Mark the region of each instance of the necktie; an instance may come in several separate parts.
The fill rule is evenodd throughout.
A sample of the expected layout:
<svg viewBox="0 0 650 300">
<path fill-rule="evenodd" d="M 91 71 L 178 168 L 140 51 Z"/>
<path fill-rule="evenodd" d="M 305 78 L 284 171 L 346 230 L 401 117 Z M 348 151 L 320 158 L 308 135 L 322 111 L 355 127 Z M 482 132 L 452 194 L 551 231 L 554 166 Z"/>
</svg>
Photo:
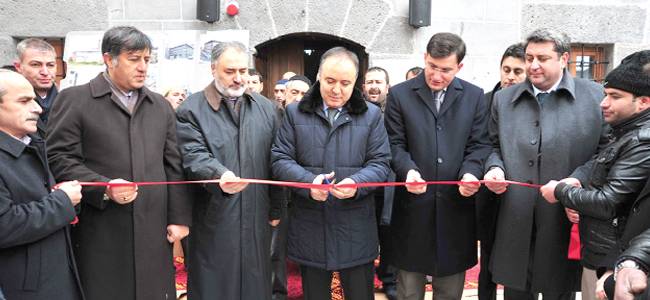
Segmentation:
<svg viewBox="0 0 650 300">
<path fill-rule="evenodd" d="M 441 98 L 443 91 L 444 90 L 439 90 L 441 91 L 435 91 L 434 94 L 434 103 L 438 112 L 440 112 L 441 102 Z"/>
<path fill-rule="evenodd" d="M 328 117 L 331 125 L 332 124 L 334 123 L 336 114 L 338 113 L 338 109 L 336 108 L 329 108 L 327 109 L 328 113 Z"/>
<path fill-rule="evenodd" d="M 549 93 L 542 92 L 537 95 L 538 101 L 541 104 L 539 105 L 543 104 L 547 97 L 548 97 Z"/>
<path fill-rule="evenodd" d="M 127 109 L 128 109 L 130 113 L 133 113 L 134 107 L 135 105 L 136 104 L 131 101 L 132 97 L 129 93 L 129 95 L 126 95 L 127 101 L 126 100 L 127 105 Z"/>
</svg>

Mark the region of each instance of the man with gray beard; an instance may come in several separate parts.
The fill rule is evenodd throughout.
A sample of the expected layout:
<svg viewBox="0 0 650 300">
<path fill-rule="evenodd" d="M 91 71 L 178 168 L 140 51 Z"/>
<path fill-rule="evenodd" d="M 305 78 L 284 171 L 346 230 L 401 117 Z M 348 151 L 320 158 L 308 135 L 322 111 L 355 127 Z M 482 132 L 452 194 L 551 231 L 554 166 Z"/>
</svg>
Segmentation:
<svg viewBox="0 0 650 300">
<path fill-rule="evenodd" d="M 271 299 L 270 229 L 267 222 L 276 227 L 285 212 L 286 204 L 282 190 L 272 186 L 222 182 L 218 184 L 206 184 L 192 187 L 194 203 L 193 218 L 194 222 L 189 238 L 188 267 L 190 271 L 188 281 L 188 298 L 196 300 L 209 299 L 237 300 L 242 299 Z M 238 42 L 222 42 L 212 50 L 212 73 L 215 80 L 201 92 L 191 95 L 177 109 L 177 127 L 180 151 L 183 159 L 183 167 L 191 180 L 253 178 L 270 179 L 269 160 L 271 145 L 278 127 L 277 112 L 272 102 L 258 94 L 246 89 L 249 59 L 244 45 Z"/>
</svg>

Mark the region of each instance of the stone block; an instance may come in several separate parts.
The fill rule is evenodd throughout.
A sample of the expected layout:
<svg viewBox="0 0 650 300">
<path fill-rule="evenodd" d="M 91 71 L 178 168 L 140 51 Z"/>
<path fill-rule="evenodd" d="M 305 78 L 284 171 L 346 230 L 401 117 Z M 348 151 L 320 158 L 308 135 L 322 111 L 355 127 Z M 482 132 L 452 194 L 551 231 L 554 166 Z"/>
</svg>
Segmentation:
<svg viewBox="0 0 650 300">
<path fill-rule="evenodd" d="M 392 6 L 393 14 L 399 16 L 409 17 L 409 1 L 403 0 L 390 0 L 388 1 Z"/>
<path fill-rule="evenodd" d="M 125 20 L 117 20 L 111 22 L 111 27 L 116 26 L 132 26 L 137 28 L 142 31 L 162 30 L 163 29 L 162 25 L 163 21 L 145 21 Z"/>
<path fill-rule="evenodd" d="M 325 1 L 315 1 L 311 0 L 308 4 L 308 10 L 307 31 L 324 33 L 338 36 L 341 31 L 341 27 L 343 23 L 349 6 L 348 5 L 351 0 L 345 1 L 340 1 L 337 6 Z"/>
<path fill-rule="evenodd" d="M 124 18 L 124 0 L 109 0 L 109 9 L 110 19 L 113 20 L 123 20 Z"/>
<path fill-rule="evenodd" d="M 212 24 L 198 20 L 192 21 L 186 20 L 188 21 L 162 21 L 162 29 L 165 30 L 214 30 L 214 24 Z"/>
<path fill-rule="evenodd" d="M 126 20 L 168 20 L 181 19 L 181 5 L 179 0 L 156 0 L 155 2 L 138 0 L 125 0 Z"/>
<path fill-rule="evenodd" d="M 463 79 L 484 89 L 485 92 L 491 91 L 495 84 L 500 81 L 499 71 L 501 55 L 497 56 L 468 56 L 463 60 L 464 65 L 460 72 L 457 73 L 457 77 Z"/>
<path fill-rule="evenodd" d="M 255 46 L 261 43 L 277 37 L 277 35 L 274 29 L 274 22 L 271 18 L 268 7 L 265 2 L 257 0 L 241 0 L 238 2 L 240 5 L 240 10 L 237 16 L 237 22 L 241 28 L 239 29 L 248 29 L 250 32 L 250 46 Z M 226 18 L 223 15 L 222 18 Z M 227 14 L 225 16 L 229 17 Z"/>
<path fill-rule="evenodd" d="M 464 29 L 464 22 L 457 22 L 447 21 L 433 20 L 431 26 L 423 27 L 416 29 L 416 46 L 413 52 L 418 55 L 423 56 L 426 51 L 426 47 L 431 37 L 435 34 L 439 32 L 451 32 L 462 36 Z"/>
<path fill-rule="evenodd" d="M 468 56 L 501 56 L 507 47 L 519 41 L 519 32 L 516 24 L 496 23 L 483 23 L 465 22 L 463 30 L 460 36 L 466 42 Z"/>
<path fill-rule="evenodd" d="M 626 43 L 641 43 L 643 39 L 644 29 L 646 23 L 647 11 L 639 6 L 628 5 L 624 6 L 606 5 L 579 5 L 557 4 L 527 4 L 522 6 L 521 31 L 523 37 L 538 28 L 553 28 L 567 33 L 571 38 L 571 43 L 591 43 L 596 44 L 621 42 Z"/>
<path fill-rule="evenodd" d="M 622 59 L 635 52 L 643 50 L 650 50 L 650 44 L 636 44 L 620 43 L 616 43 L 613 48 L 612 57 L 609 65 L 612 69 L 618 66 Z"/>
<path fill-rule="evenodd" d="M 291 33 L 304 31 L 306 27 L 307 13 L 307 6 L 305 0 L 284 0 L 282 1 L 268 1 L 274 21 L 277 35 L 280 36 Z M 321 13 L 317 11 L 311 11 L 311 13 Z"/>
<path fill-rule="evenodd" d="M 367 52 L 389 53 L 398 54 L 412 54 L 414 45 L 415 29 L 408 24 L 408 17 L 394 16 L 389 18 L 382 29 L 376 37 L 372 44 L 368 46 Z"/>
<path fill-rule="evenodd" d="M 491 1 L 477 0 L 465 0 L 461 1 L 432 1 L 432 11 L 431 9 L 432 22 L 441 20 L 456 21 L 463 21 L 468 20 L 475 21 L 484 20 L 486 3 Z"/>
<path fill-rule="evenodd" d="M 485 21 L 491 21 L 513 23 L 517 23 L 510 27 L 519 27 L 518 20 L 519 22 L 520 9 L 520 5 L 516 1 L 508 0 L 493 0 L 489 1 L 486 1 L 485 12 Z"/>
<path fill-rule="evenodd" d="M 197 20 L 196 15 L 197 17 L 197 0 L 182 0 L 181 5 L 181 9 L 182 11 L 181 16 L 183 20 Z"/>
<path fill-rule="evenodd" d="M 11 36 L 32 37 L 64 37 L 69 31 L 82 30 L 105 30 L 109 25 L 109 13 L 107 0 L 88 1 L 84 0 L 69 0 L 65 1 L 47 0 L 3 0 L 0 6 L 0 27 L 3 33 Z"/>
<path fill-rule="evenodd" d="M 389 16 L 390 12 L 390 6 L 387 2 L 372 0 L 355 0 L 349 10 L 347 20 L 344 25 L 342 36 L 359 44 L 365 47 L 367 47 L 372 40 L 374 35 L 378 31 Z"/>
<path fill-rule="evenodd" d="M 13 64 L 14 61 L 17 60 L 16 52 L 16 48 L 18 41 L 10 36 L 6 35 L 0 35 L 0 66 L 8 65 Z"/>
</svg>

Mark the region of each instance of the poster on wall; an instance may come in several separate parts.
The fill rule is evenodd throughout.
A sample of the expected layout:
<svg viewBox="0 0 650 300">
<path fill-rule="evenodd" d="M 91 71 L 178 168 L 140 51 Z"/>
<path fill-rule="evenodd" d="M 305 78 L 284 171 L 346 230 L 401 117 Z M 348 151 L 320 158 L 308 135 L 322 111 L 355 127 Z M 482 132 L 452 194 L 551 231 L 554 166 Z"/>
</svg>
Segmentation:
<svg viewBox="0 0 650 300">
<path fill-rule="evenodd" d="M 160 92 L 170 86 L 180 86 L 186 89 L 188 95 L 203 89 L 213 80 L 210 64 L 212 47 L 224 41 L 241 41 L 248 49 L 249 45 L 249 30 L 200 31 L 194 30 L 179 30 L 177 31 L 145 31 L 152 43 L 152 49 L 145 84 L 151 91 Z M 66 37 L 64 56 L 67 66 L 66 78 L 61 81 L 60 89 L 85 84 L 94 78 L 106 69 L 101 51 L 101 42 L 104 31 L 74 31 L 68 33 Z"/>
</svg>

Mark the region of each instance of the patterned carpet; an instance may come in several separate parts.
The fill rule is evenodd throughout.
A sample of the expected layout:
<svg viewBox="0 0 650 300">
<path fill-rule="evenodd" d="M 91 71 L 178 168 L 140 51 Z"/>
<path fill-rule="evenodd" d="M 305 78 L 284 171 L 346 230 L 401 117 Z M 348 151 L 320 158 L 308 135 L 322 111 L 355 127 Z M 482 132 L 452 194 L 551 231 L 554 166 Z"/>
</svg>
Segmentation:
<svg viewBox="0 0 650 300">
<path fill-rule="evenodd" d="M 302 284 L 299 272 L 299 265 L 291 261 L 287 261 L 287 277 L 289 294 L 287 300 L 302 300 Z M 174 264 L 176 268 L 176 290 L 183 291 L 187 289 L 187 271 L 184 267 L 184 256 L 174 256 Z M 466 272 L 465 289 L 476 289 L 478 286 L 478 276 L 480 269 L 478 264 Z M 332 300 L 344 300 L 343 292 L 338 274 L 335 270 L 332 285 Z M 381 292 L 381 283 L 375 276 L 375 292 Z M 431 291 L 431 286 L 427 284 L 427 291 Z M 377 265 L 379 261 L 378 259 L 374 262 Z"/>
</svg>

